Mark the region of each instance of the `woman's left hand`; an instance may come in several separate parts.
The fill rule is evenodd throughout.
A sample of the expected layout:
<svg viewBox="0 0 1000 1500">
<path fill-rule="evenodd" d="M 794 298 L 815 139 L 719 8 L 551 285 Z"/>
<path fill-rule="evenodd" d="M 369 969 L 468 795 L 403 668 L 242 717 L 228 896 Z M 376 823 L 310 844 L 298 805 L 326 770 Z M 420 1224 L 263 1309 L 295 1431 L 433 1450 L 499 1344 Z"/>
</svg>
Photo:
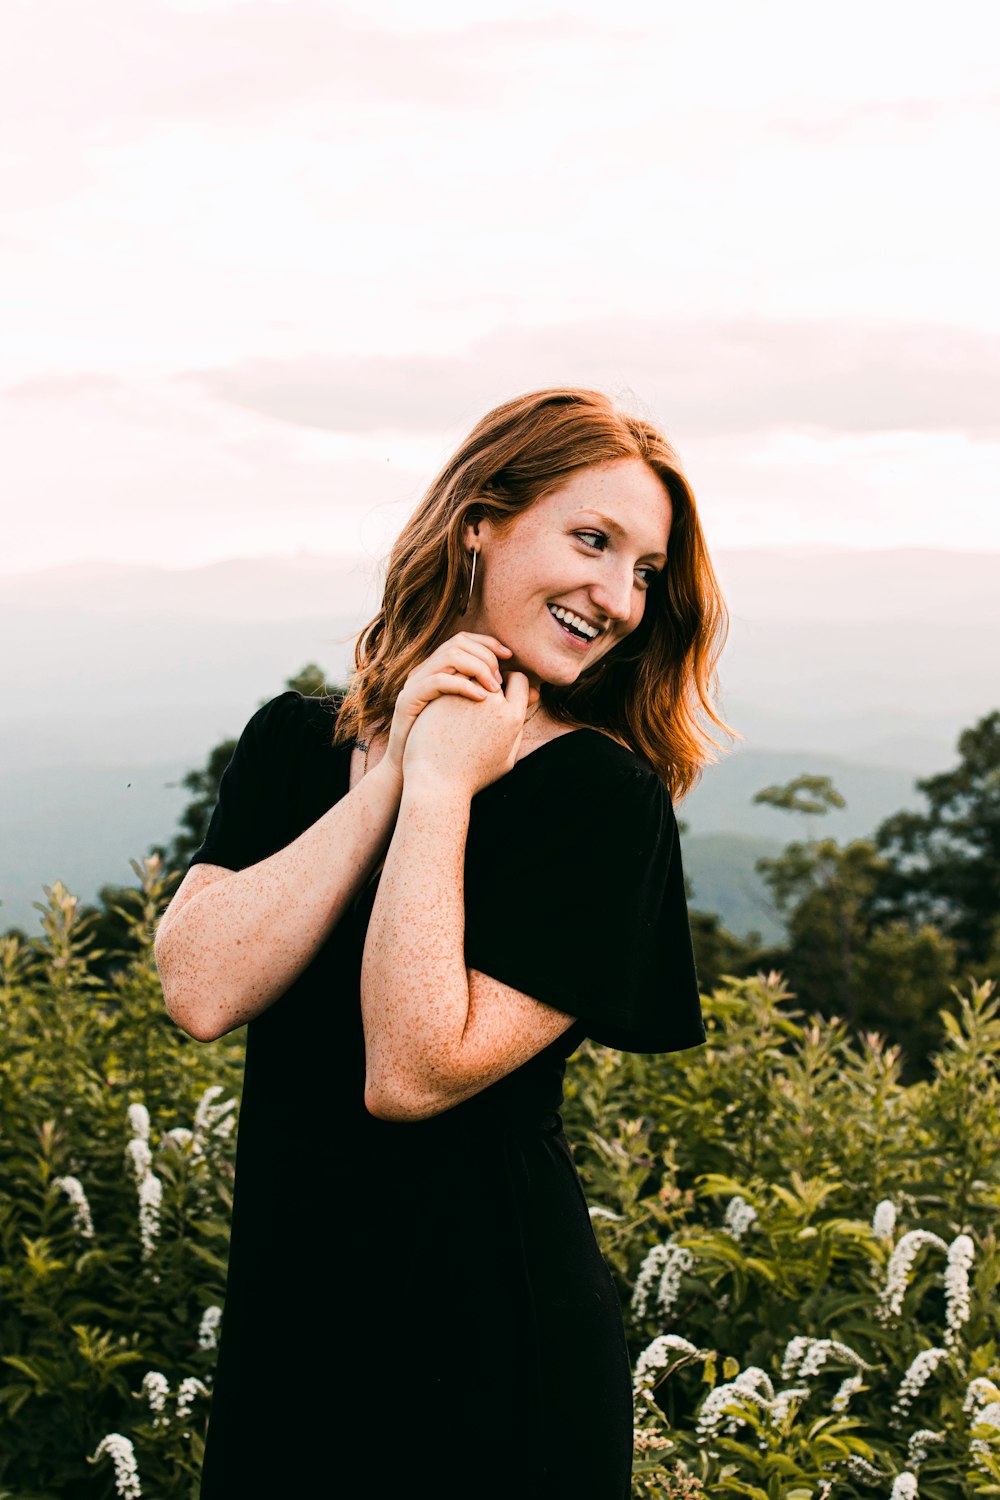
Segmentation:
<svg viewBox="0 0 1000 1500">
<path fill-rule="evenodd" d="M 527 709 L 539 696 L 522 672 L 505 673 L 503 690 L 478 701 L 454 695 L 443 695 L 425 706 L 408 733 L 403 758 L 404 787 L 427 782 L 445 785 L 470 797 L 508 772 L 515 763 L 520 746 Z"/>
</svg>

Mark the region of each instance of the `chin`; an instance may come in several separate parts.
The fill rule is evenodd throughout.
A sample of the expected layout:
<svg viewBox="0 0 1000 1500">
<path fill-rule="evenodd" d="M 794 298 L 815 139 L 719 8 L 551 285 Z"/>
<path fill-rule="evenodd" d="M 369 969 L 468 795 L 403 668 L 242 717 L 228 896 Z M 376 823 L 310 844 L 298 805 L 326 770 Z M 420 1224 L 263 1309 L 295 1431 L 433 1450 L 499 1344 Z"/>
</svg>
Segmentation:
<svg viewBox="0 0 1000 1500">
<path fill-rule="evenodd" d="M 521 657 L 515 655 L 511 664 L 515 670 L 524 672 L 532 684 L 562 687 L 570 686 L 577 681 L 581 674 L 583 667 L 574 663 L 541 658 Z"/>
</svg>

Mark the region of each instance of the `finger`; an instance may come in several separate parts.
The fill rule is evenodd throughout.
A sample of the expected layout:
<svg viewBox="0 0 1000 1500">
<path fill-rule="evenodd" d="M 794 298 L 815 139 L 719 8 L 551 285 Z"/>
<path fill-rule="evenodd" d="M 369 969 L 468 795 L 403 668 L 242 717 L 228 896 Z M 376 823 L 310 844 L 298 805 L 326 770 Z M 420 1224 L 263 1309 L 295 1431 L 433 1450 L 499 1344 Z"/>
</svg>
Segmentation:
<svg viewBox="0 0 1000 1500">
<path fill-rule="evenodd" d="M 426 695 L 428 682 L 445 674 L 459 675 L 481 682 L 485 689 L 496 691 L 501 688 L 502 682 L 496 658 L 491 656 L 489 662 L 467 651 L 453 650 L 439 658 L 432 658 L 423 671 L 415 677 L 411 686 L 422 697 Z"/>
<path fill-rule="evenodd" d="M 479 675 L 487 686 L 494 679 L 497 687 L 501 686 L 498 657 L 488 647 L 470 639 L 456 637 L 444 643 L 424 662 L 409 675 L 417 683 L 427 675 L 432 675 L 448 667 L 465 672 L 469 675 Z"/>
<path fill-rule="evenodd" d="M 455 694 L 481 700 L 490 696 L 490 690 L 483 686 L 478 680 L 474 680 L 460 673 L 443 671 L 427 678 L 423 684 L 419 700 L 420 707 L 427 706 L 434 698 L 447 694 Z"/>
<path fill-rule="evenodd" d="M 504 689 L 506 699 L 509 704 L 518 711 L 522 719 L 526 713 L 529 701 L 529 685 L 527 675 L 517 671 L 506 673 Z"/>
<path fill-rule="evenodd" d="M 501 652 L 506 656 L 513 655 L 512 650 L 497 638 L 487 635 L 468 632 L 460 632 L 459 636 L 463 636 L 466 640 L 484 643 L 493 650 Z"/>
<path fill-rule="evenodd" d="M 486 687 L 498 689 L 503 685 L 498 660 L 494 653 L 484 646 L 480 648 L 461 648 L 453 645 L 450 650 L 444 653 L 440 661 L 435 662 L 435 670 L 439 671 L 448 667 L 479 679 Z"/>
</svg>

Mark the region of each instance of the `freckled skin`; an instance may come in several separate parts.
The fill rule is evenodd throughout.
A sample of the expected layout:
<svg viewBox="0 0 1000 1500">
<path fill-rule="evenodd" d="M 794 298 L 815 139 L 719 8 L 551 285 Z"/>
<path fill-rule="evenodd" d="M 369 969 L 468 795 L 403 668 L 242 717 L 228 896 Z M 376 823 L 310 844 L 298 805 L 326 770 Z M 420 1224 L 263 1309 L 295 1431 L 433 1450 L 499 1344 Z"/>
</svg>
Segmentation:
<svg viewBox="0 0 1000 1500">
<path fill-rule="evenodd" d="M 476 641 L 472 651 L 505 673 L 504 689 L 469 697 L 469 641 L 439 649 L 455 652 L 455 676 L 405 724 L 401 766 L 384 737 L 371 746 L 366 776 L 359 751 L 352 755 L 349 793 L 286 848 L 242 872 L 201 864 L 189 870 L 160 923 L 155 950 L 168 1011 L 191 1036 L 209 1041 L 248 1021 L 271 1005 L 306 967 L 360 889 L 384 863 L 364 951 L 361 997 L 367 1056 L 366 1105 L 388 1120 L 420 1119 L 448 1109 L 511 1072 L 554 1041 L 575 1019 L 464 965 L 464 856 L 472 795 L 507 772 L 519 757 L 566 729 L 529 709 L 542 682 L 567 683 L 639 625 L 649 572 L 663 564 L 671 520 L 669 497 L 660 479 L 640 460 L 623 460 L 579 470 L 557 491 L 542 497 L 501 531 L 484 520 L 466 530 L 466 546 L 479 549 L 475 596 L 468 615 L 454 622 L 454 630 L 498 639 L 513 653 L 502 659 Z M 546 606 L 558 602 L 601 628 L 601 635 L 584 651 L 568 647 Z M 595 547 L 595 532 L 607 532 L 595 509 L 624 528 Z"/>
</svg>

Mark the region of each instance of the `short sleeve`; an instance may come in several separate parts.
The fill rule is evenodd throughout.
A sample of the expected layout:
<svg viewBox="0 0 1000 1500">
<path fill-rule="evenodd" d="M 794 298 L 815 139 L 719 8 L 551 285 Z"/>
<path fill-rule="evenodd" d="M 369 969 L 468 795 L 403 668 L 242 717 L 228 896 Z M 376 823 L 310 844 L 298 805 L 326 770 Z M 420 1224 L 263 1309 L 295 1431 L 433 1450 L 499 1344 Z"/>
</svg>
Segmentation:
<svg viewBox="0 0 1000 1500">
<path fill-rule="evenodd" d="M 577 1018 L 596 1042 L 635 1052 L 671 1052 L 698 1045 L 705 1040 L 676 820 L 667 789 L 654 772 L 632 758 L 624 764 L 598 756 L 596 764 L 552 762 L 529 796 L 492 807 L 494 828 L 474 847 L 466 868 L 466 964 Z"/>
<path fill-rule="evenodd" d="M 301 695 L 290 690 L 265 703 L 250 719 L 239 738 L 232 757 L 221 779 L 219 794 L 205 838 L 191 858 L 190 864 L 211 863 L 233 870 L 242 870 L 269 856 L 278 848 L 276 821 L 276 791 L 281 767 L 292 749 L 297 735 L 301 736 Z"/>
</svg>

